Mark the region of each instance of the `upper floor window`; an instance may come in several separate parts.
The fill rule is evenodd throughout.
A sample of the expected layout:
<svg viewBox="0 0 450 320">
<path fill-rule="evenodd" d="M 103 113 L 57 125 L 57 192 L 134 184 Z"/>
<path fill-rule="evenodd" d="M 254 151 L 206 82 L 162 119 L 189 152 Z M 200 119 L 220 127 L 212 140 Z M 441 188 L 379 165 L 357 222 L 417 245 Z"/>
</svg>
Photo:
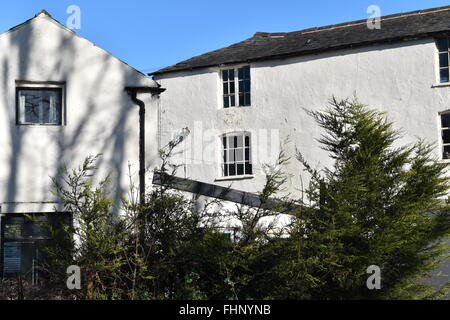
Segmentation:
<svg viewBox="0 0 450 320">
<path fill-rule="evenodd" d="M 239 106 L 251 106 L 250 83 L 250 69 L 249 65 L 244 67 L 222 70 L 223 94 L 223 104 L 224 108 Z"/>
<path fill-rule="evenodd" d="M 222 151 L 223 156 L 222 169 L 224 177 L 237 176 L 251 175 L 253 171 L 251 160 L 251 138 L 249 133 L 243 133 L 239 134 L 234 134 L 226 135 L 222 137 Z"/>
<path fill-rule="evenodd" d="M 445 113 L 440 115 L 441 119 L 441 127 L 442 147 L 442 159 L 450 159 L 450 113 Z"/>
<path fill-rule="evenodd" d="M 62 125 L 62 120 L 63 100 L 62 95 L 63 95 L 61 87 L 36 87 L 26 86 L 24 87 L 17 87 L 17 123 L 20 125 Z"/>
<path fill-rule="evenodd" d="M 443 38 L 437 40 L 439 53 L 439 62 L 440 78 L 440 82 L 442 83 L 446 83 L 450 82 L 449 71 L 449 51 L 450 53 L 449 44 L 449 38 Z"/>
</svg>

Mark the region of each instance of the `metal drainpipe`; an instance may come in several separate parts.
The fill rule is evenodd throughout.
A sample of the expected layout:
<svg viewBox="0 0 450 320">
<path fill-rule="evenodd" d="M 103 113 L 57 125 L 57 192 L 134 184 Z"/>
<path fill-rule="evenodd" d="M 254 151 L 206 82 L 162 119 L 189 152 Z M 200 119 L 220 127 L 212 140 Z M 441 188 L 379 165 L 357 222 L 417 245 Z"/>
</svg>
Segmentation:
<svg viewBox="0 0 450 320">
<path fill-rule="evenodd" d="M 137 90 L 131 90 L 130 94 L 132 101 L 139 106 L 139 195 L 140 203 L 142 206 L 145 202 L 145 105 L 143 101 L 137 99 Z"/>
<path fill-rule="evenodd" d="M 145 204 L 145 103 L 137 98 L 137 92 L 146 93 L 151 93 L 152 96 L 157 96 L 161 93 L 165 91 L 165 89 L 160 87 L 126 87 L 125 90 L 130 96 L 132 100 L 135 104 L 139 106 L 139 201 L 141 205 Z"/>
</svg>

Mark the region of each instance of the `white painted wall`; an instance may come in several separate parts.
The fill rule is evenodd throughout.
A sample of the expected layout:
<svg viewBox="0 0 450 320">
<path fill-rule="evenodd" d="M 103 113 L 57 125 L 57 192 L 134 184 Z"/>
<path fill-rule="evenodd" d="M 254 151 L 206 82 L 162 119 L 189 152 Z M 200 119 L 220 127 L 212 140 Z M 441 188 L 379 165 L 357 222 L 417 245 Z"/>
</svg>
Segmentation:
<svg viewBox="0 0 450 320">
<path fill-rule="evenodd" d="M 51 185 L 50 177 L 56 176 L 58 169 L 65 164 L 70 168 L 81 165 L 86 156 L 102 153 L 99 176 L 103 176 L 110 171 L 114 174 L 114 182 L 119 192 L 126 192 L 128 185 L 128 161 L 132 164 L 133 179 L 138 182 L 138 141 L 139 123 L 138 110 L 124 90 L 125 86 L 156 86 L 155 82 L 88 41 L 67 30 L 43 13 L 18 29 L 0 35 L 0 203 L 3 213 L 26 212 L 53 212 L 55 197 L 50 193 Z M 15 100 L 16 80 L 65 82 L 66 103 L 65 107 L 66 121 L 63 126 L 54 127 L 44 126 L 16 126 L 16 104 Z M 138 96 L 146 103 L 147 161 L 148 166 L 157 162 L 157 115 L 158 101 L 149 94 Z"/>
<path fill-rule="evenodd" d="M 247 180 L 215 181 L 220 175 L 219 167 L 220 149 L 218 134 L 241 129 L 256 131 L 279 132 L 279 139 L 274 138 L 275 145 L 289 137 L 292 142 L 285 147 L 289 155 L 294 156 L 297 147 L 313 166 L 331 165 L 331 161 L 316 141 L 322 132 L 303 109 L 322 109 L 326 107 L 328 99 L 334 95 L 339 98 L 352 97 L 355 93 L 360 101 L 374 108 L 385 111 L 398 129 L 404 130 L 405 136 L 399 143 L 415 142 L 418 136 L 430 142 L 438 142 L 440 138 L 438 112 L 450 109 L 450 87 L 433 87 L 438 81 L 438 58 L 434 39 L 375 46 L 299 57 L 282 60 L 251 63 L 252 107 L 221 109 L 221 86 L 218 67 L 154 76 L 156 80 L 167 90 L 161 98 L 161 139 L 163 144 L 169 140 L 172 132 L 184 127 L 190 127 L 192 134 L 179 149 L 182 153 L 175 159 L 180 163 L 187 162 L 187 177 L 221 185 L 232 184 L 233 188 L 249 191 L 259 191 L 265 181 L 260 164 L 275 161 L 260 150 L 265 146 L 258 133 L 259 142 L 253 139 L 254 151 L 258 156 L 254 178 Z M 307 179 L 296 159 L 286 169 L 292 176 L 289 185 L 290 192 L 299 196 L 300 176 Z M 202 134 L 206 136 L 204 143 L 217 141 L 210 146 L 214 151 L 195 152 L 195 148 L 200 148 L 199 140 L 195 137 Z M 436 154 L 440 156 L 440 147 L 436 146 Z M 181 169 L 178 175 L 185 175 Z M 211 136 L 215 130 L 216 136 Z"/>
</svg>

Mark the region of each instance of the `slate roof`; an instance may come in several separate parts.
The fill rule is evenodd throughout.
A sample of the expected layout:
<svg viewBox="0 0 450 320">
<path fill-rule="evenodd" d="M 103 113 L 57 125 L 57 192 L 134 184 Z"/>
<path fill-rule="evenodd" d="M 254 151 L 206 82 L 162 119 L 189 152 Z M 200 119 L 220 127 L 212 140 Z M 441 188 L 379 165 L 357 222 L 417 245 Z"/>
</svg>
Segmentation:
<svg viewBox="0 0 450 320">
<path fill-rule="evenodd" d="M 334 25 L 284 33 L 270 33 L 258 32 L 252 37 L 236 44 L 189 59 L 149 74 L 156 75 L 165 73 L 238 63 L 290 57 L 334 50 L 365 46 L 374 44 L 413 40 L 442 35 L 450 35 L 450 6 L 442 7 L 381 17 L 381 29 L 368 29 L 366 20 L 361 20 Z"/>
</svg>

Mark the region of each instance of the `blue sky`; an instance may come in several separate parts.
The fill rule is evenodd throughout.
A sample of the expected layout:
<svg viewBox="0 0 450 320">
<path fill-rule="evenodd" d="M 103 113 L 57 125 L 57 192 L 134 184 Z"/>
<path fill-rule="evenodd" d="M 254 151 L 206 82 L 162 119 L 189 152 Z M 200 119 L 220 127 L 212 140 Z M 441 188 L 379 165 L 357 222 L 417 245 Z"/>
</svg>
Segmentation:
<svg viewBox="0 0 450 320">
<path fill-rule="evenodd" d="M 70 5 L 78 5 L 81 10 L 81 29 L 76 32 L 143 72 L 150 72 L 200 54 L 223 47 L 250 37 L 257 31 L 274 32 L 291 31 L 354 20 L 367 18 L 366 8 L 371 5 L 379 5 L 382 15 L 404 12 L 441 6 L 450 5 L 450 1 L 434 0 L 273 0 L 228 0 L 224 1 L 212 0 L 113 0 L 57 0 L 15 0 L 3 2 L 0 14 L 0 31 L 2 32 L 32 17 L 42 9 L 46 9 L 55 18 L 65 24 L 69 15 L 65 12 Z"/>
</svg>

